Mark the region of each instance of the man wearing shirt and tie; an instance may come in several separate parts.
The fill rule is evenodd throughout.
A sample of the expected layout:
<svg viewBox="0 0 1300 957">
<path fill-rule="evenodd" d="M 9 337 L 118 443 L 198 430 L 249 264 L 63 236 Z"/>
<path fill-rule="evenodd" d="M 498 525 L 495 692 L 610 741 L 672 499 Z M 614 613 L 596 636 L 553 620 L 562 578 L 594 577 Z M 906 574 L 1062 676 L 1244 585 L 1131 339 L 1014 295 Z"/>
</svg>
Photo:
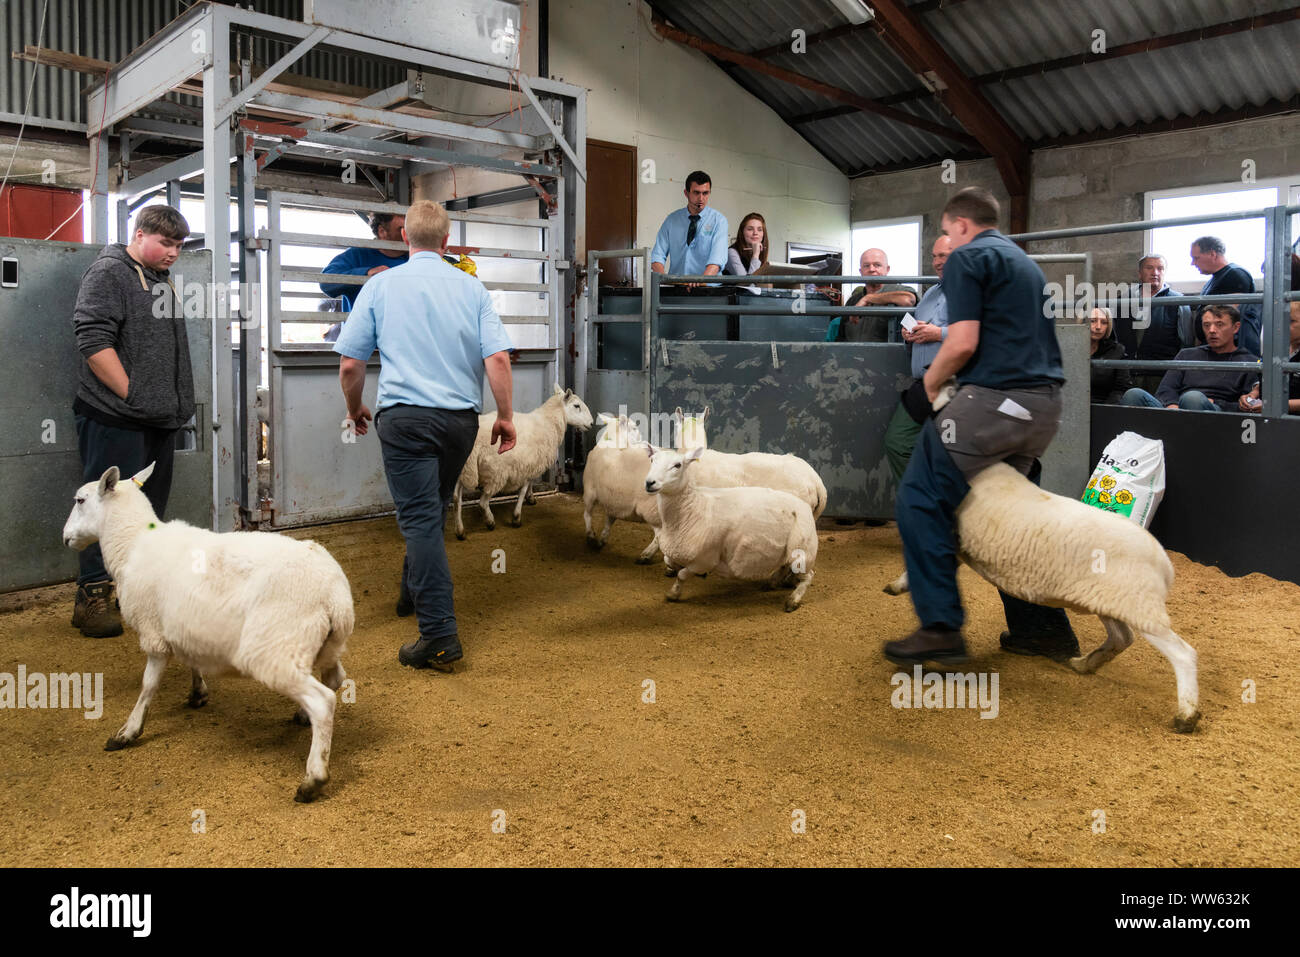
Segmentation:
<svg viewBox="0 0 1300 957">
<path fill-rule="evenodd" d="M 381 359 L 375 420 L 387 480 L 406 547 L 397 610 L 398 616 L 417 615 L 419 640 L 401 647 L 398 657 L 403 665 L 447 671 L 464 656 L 453 608 L 453 588 L 443 540 L 444 508 L 478 435 L 485 373 L 498 409 L 489 440 L 503 454 L 515 445 L 509 351 L 513 347 L 481 281 L 443 260 L 451 222 L 442 206 L 424 199 L 409 207 L 402 234 L 410 249 L 409 262 L 376 274 L 362 288 L 333 350 L 340 354 L 340 383 L 356 435 L 366 435 L 372 412 L 361 402 L 367 362 L 377 348 Z"/>
<path fill-rule="evenodd" d="M 697 170 L 688 175 L 684 192 L 687 202 L 686 207 L 677 209 L 666 217 L 658 232 L 652 252 L 652 271 L 662 274 L 667 273 L 666 263 L 670 262 L 673 275 L 717 275 L 726 263 L 729 229 L 726 217 L 708 206 L 711 189 L 711 180 L 707 173 Z"/>
</svg>

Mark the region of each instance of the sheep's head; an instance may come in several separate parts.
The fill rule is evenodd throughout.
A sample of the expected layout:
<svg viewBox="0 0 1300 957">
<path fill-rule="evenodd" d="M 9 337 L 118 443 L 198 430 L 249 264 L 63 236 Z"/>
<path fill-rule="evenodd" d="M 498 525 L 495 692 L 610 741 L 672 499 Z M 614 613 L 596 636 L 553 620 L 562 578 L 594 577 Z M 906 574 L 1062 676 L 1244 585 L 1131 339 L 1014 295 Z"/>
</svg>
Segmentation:
<svg viewBox="0 0 1300 957">
<path fill-rule="evenodd" d="M 100 537 L 102 524 L 108 503 L 119 493 L 120 471 L 116 465 L 106 470 L 98 481 L 87 483 L 79 488 L 75 494 L 73 507 L 63 530 L 63 541 L 65 545 L 79 551 L 98 541 Z M 130 479 L 139 487 L 151 476 L 155 463 L 151 463 Z"/>
<path fill-rule="evenodd" d="M 700 448 L 707 449 L 708 443 L 705 428 L 705 423 L 709 413 L 709 406 L 700 415 L 685 415 L 679 406 L 675 413 L 679 423 L 679 439 L 678 448 L 685 450 Z"/>
<path fill-rule="evenodd" d="M 597 447 L 629 448 L 641 444 L 642 438 L 638 425 L 625 414 L 616 417 L 608 413 L 599 413 L 595 419 L 603 426 L 596 440 Z"/>
<path fill-rule="evenodd" d="M 697 447 L 684 452 L 668 449 L 658 449 L 646 442 L 644 447 L 650 459 L 650 466 L 645 481 L 645 486 L 647 493 L 665 492 L 670 494 L 678 492 L 687 483 L 686 474 L 688 466 L 700 458 L 704 450 Z"/>
<path fill-rule="evenodd" d="M 582 430 L 588 429 L 593 423 L 593 417 L 583 400 L 571 389 L 564 389 L 563 394 L 563 405 L 566 424 Z"/>
</svg>

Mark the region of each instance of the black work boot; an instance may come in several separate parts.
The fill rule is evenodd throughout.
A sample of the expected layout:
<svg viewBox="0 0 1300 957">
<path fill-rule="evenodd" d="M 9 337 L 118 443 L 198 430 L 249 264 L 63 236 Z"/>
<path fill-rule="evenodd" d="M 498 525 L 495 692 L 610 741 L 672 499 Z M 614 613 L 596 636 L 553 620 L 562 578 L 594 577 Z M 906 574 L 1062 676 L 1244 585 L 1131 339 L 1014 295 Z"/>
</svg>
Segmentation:
<svg viewBox="0 0 1300 957">
<path fill-rule="evenodd" d="M 897 664 L 910 665 L 929 661 L 946 664 L 959 664 L 967 660 L 966 648 L 960 631 L 944 627 L 919 629 L 905 639 L 887 642 L 884 647 L 884 654 L 887 659 Z"/>
<path fill-rule="evenodd" d="M 123 624 L 117 605 L 113 581 L 102 581 L 79 586 L 76 595 L 72 623 L 85 637 L 100 638 L 114 637 L 123 634 Z"/>
<path fill-rule="evenodd" d="M 446 673 L 451 673 L 453 663 L 463 658 L 463 650 L 455 634 L 432 639 L 421 638 L 400 648 L 398 657 L 401 664 L 415 668 L 430 668 Z"/>
<path fill-rule="evenodd" d="M 1027 656 L 1042 656 L 1054 661 L 1062 663 L 1080 655 L 1080 649 L 1075 635 L 1040 635 L 1032 637 L 1026 637 L 1022 635 L 1013 636 L 1010 631 L 1003 631 L 999 638 L 1001 649 L 1011 653 Z"/>
</svg>

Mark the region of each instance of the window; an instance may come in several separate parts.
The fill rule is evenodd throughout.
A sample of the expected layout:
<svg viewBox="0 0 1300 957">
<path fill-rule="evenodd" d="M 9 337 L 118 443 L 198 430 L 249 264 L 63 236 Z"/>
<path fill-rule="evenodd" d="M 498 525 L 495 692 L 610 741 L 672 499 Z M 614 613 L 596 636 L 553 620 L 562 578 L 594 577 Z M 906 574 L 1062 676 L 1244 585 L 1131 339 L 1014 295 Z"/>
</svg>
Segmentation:
<svg viewBox="0 0 1300 957">
<path fill-rule="evenodd" d="M 1201 236 L 1212 235 L 1221 239 L 1227 248 L 1227 258 L 1248 270 L 1259 284 L 1266 252 L 1263 219 L 1255 218 L 1170 227 L 1146 231 L 1145 254 L 1162 254 L 1169 264 L 1164 279 L 1179 293 L 1198 293 L 1207 279 L 1191 263 L 1189 252 L 1192 242 Z M 1210 213 L 1231 212 L 1270 207 L 1288 202 L 1288 195 L 1300 195 L 1300 183 L 1291 180 L 1275 179 L 1249 184 L 1234 183 L 1147 192 L 1146 197 L 1146 219 L 1165 219 Z M 1297 221 L 1300 217 L 1293 217 L 1293 239 Z"/>
<path fill-rule="evenodd" d="M 883 250 L 888 258 L 891 274 L 903 276 L 922 275 L 929 270 L 921 270 L 922 217 L 917 216 L 899 219 L 885 220 L 855 224 L 852 233 L 852 257 L 845 265 L 845 274 L 856 274 L 862 253 L 867 249 L 876 248 Z"/>
</svg>

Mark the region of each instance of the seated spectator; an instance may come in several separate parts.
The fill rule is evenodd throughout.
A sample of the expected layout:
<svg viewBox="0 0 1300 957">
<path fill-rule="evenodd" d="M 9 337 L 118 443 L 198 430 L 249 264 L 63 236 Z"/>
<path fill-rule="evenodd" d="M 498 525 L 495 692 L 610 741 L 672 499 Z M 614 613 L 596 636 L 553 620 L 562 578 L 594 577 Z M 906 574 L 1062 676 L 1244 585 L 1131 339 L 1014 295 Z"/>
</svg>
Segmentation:
<svg viewBox="0 0 1300 957">
<path fill-rule="evenodd" d="M 1201 295 L 1225 295 L 1254 292 L 1253 279 L 1246 269 L 1226 259 L 1226 246 L 1218 237 L 1206 236 L 1195 240 L 1190 249 L 1192 262 L 1202 274 L 1210 276 L 1201 291 Z M 1255 304 L 1246 304 L 1238 307 L 1242 322 L 1239 345 L 1246 351 L 1258 356 L 1261 350 L 1261 323 L 1259 306 Z M 1207 339 L 1201 326 L 1194 330 L 1198 343 L 1205 343 Z"/>
<path fill-rule="evenodd" d="M 1257 368 L 1244 367 L 1239 370 L 1171 370 L 1166 373 L 1155 396 L 1142 389 L 1132 387 L 1123 396 L 1120 403 L 1127 406 L 1177 409 L 1199 411 L 1238 411 L 1240 398 L 1251 391 L 1260 376 Z M 1206 345 L 1181 350 L 1174 358 L 1178 361 L 1212 361 L 1228 363 L 1255 363 L 1259 357 L 1237 346 L 1234 340 L 1241 327 L 1240 315 L 1234 307 L 1225 305 L 1212 305 L 1204 308 L 1201 319 L 1207 341 Z"/>
<path fill-rule="evenodd" d="M 752 212 L 742 220 L 734 243 L 728 248 L 727 263 L 723 271 L 726 274 L 743 276 L 755 273 L 767 266 L 769 257 L 769 242 L 764 217 L 756 212 Z"/>
<path fill-rule="evenodd" d="M 391 267 L 403 264 L 408 260 L 408 251 L 384 250 L 361 247 L 351 247 L 336 257 L 323 269 L 325 273 L 368 277 Z M 376 239 L 395 242 L 404 242 L 402 232 L 405 222 L 405 216 L 400 214 L 373 213 L 370 218 L 370 226 Z M 362 287 L 358 285 L 322 282 L 319 286 L 326 297 L 344 300 L 342 311 L 350 311 L 351 305 Z"/>
<path fill-rule="evenodd" d="M 1289 342 L 1290 362 L 1300 362 L 1300 301 L 1294 301 L 1289 304 Z M 1300 374 L 1290 373 L 1289 378 L 1288 406 L 1287 413 L 1300 416 Z M 1241 396 L 1239 403 L 1240 410 L 1244 412 L 1263 412 L 1263 404 L 1254 404 L 1260 400 L 1260 386 L 1258 382 L 1249 394 Z M 1292 254 L 1291 290 L 1300 290 L 1300 253 Z"/>
<path fill-rule="evenodd" d="M 888 342 L 891 323 L 896 324 L 901 317 L 886 315 L 841 316 L 833 320 L 828 330 L 827 341 L 872 342 Z M 850 298 L 845 302 L 845 306 L 895 306 L 907 308 L 915 307 L 917 303 L 916 293 L 904 285 L 873 282 L 856 288 Z M 887 256 L 883 250 L 873 248 L 864 251 L 860 258 L 860 274 L 869 277 L 885 277 L 890 269 Z"/>
<path fill-rule="evenodd" d="M 1090 355 L 1092 359 L 1121 360 L 1126 357 L 1126 350 L 1116 337 L 1113 318 L 1109 309 L 1097 306 L 1090 315 Z M 1091 402 L 1102 404 L 1116 404 L 1131 387 L 1131 377 L 1127 369 L 1103 368 L 1091 366 Z"/>
</svg>

